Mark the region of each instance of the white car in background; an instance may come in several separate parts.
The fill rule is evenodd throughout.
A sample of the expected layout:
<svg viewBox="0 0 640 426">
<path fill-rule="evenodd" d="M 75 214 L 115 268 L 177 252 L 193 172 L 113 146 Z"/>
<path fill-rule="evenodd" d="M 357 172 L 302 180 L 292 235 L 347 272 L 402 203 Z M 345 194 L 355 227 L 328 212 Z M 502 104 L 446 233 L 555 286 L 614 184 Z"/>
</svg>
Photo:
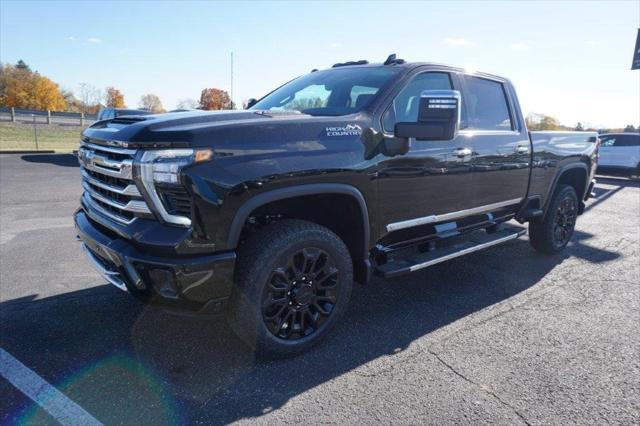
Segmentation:
<svg viewBox="0 0 640 426">
<path fill-rule="evenodd" d="M 606 134 L 600 135 L 600 143 L 598 165 L 598 172 L 606 174 L 608 173 L 627 176 L 640 175 L 640 133 L 616 133 L 614 134 Z"/>
</svg>

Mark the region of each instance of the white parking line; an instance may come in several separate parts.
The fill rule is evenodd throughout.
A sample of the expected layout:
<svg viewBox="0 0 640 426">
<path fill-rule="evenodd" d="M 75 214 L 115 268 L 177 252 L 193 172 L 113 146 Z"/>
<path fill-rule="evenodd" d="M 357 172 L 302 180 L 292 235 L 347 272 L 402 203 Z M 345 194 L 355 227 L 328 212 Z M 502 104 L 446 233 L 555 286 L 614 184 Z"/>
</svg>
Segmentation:
<svg viewBox="0 0 640 426">
<path fill-rule="evenodd" d="M 103 425 L 97 420 L 81 407 L 63 394 L 7 352 L 0 347 L 0 375 L 6 379 L 14 386 L 31 399 L 60 423 L 64 425 Z"/>
</svg>

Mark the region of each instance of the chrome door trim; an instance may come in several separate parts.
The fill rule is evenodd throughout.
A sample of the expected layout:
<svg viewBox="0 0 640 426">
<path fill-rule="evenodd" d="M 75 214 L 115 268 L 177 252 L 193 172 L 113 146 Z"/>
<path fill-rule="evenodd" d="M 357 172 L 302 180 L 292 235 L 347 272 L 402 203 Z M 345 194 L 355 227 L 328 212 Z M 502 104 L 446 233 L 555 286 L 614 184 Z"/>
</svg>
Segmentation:
<svg viewBox="0 0 640 426">
<path fill-rule="evenodd" d="M 426 216 L 388 224 L 386 227 L 387 232 L 390 232 L 421 225 L 457 219 L 468 216 L 492 211 L 504 207 L 517 204 L 521 202 L 524 198 L 518 198 L 504 201 L 458 211 L 435 215 Z"/>
</svg>

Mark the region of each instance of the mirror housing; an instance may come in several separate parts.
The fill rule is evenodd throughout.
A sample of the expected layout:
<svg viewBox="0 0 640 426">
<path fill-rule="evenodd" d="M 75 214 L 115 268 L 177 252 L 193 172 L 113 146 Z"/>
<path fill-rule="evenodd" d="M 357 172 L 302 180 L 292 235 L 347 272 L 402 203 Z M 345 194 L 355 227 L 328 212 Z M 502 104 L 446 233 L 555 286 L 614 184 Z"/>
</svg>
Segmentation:
<svg viewBox="0 0 640 426">
<path fill-rule="evenodd" d="M 378 154 L 381 154 L 389 157 L 393 157 L 397 155 L 404 155 L 410 150 L 411 142 L 409 138 L 386 137 L 382 132 L 378 132 L 372 128 L 366 128 L 362 134 L 362 138 L 365 148 L 364 159 L 368 160 L 374 157 Z"/>
<path fill-rule="evenodd" d="M 246 109 L 248 109 L 255 105 L 258 101 L 258 100 L 254 98 L 249 98 L 247 102 L 245 110 Z"/>
<path fill-rule="evenodd" d="M 461 98 L 460 92 L 455 90 L 426 90 L 421 93 L 418 112 L 418 117 L 416 122 L 399 122 L 395 124 L 394 133 L 397 138 L 414 138 L 417 140 L 450 140 L 454 138 L 459 130 L 460 122 Z"/>
</svg>

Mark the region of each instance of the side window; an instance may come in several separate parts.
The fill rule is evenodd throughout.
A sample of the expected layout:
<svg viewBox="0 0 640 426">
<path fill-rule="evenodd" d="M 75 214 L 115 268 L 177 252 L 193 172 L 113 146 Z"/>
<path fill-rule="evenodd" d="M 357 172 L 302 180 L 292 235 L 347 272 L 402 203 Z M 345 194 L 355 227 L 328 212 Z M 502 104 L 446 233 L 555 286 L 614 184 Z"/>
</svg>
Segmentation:
<svg viewBox="0 0 640 426">
<path fill-rule="evenodd" d="M 480 130 L 512 130 L 513 128 L 505 91 L 501 83 L 482 78 L 470 76 L 465 76 L 466 91 L 462 98 L 466 111 L 466 119 L 464 123 L 461 123 L 461 128 Z"/>
<path fill-rule="evenodd" d="M 417 75 L 408 83 L 394 99 L 393 102 L 385 112 L 382 119 L 384 131 L 393 132 L 395 123 L 400 122 L 413 122 L 417 121 L 420 96 L 421 92 L 425 90 L 451 90 L 452 86 L 449 74 L 440 72 L 427 72 Z"/>
<path fill-rule="evenodd" d="M 615 145 L 616 139 L 617 138 L 613 137 L 609 136 L 610 137 L 605 137 L 601 139 L 601 143 L 600 146 L 603 147 L 610 147 Z"/>
<path fill-rule="evenodd" d="M 638 135 L 624 134 L 626 135 L 621 135 L 618 137 L 619 141 L 620 142 L 616 145 L 625 146 L 640 146 L 640 136 Z"/>
</svg>

